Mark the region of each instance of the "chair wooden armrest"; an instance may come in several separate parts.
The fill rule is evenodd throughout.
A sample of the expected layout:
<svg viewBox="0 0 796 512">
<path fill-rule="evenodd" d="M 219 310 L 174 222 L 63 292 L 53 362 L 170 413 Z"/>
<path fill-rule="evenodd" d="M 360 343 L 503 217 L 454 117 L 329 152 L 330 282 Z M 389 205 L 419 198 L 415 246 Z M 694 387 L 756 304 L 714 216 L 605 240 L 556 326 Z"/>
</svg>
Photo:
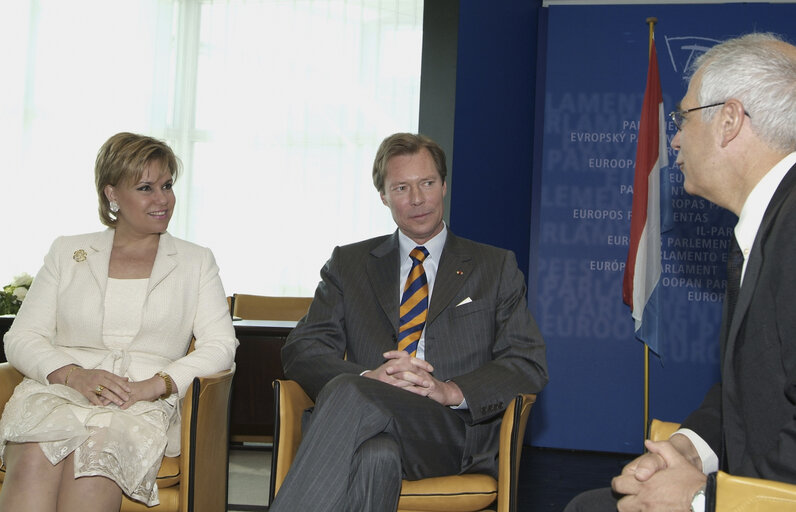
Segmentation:
<svg viewBox="0 0 796 512">
<path fill-rule="evenodd" d="M 3 412 L 6 404 L 12 395 L 15 388 L 22 380 L 25 377 L 21 373 L 7 362 L 2 362 L 0 365 L 0 414 Z M 3 464 L 0 468 L 0 489 L 5 478 L 5 467 Z"/>
<path fill-rule="evenodd" d="M 180 457 L 181 474 L 188 475 L 188 482 L 180 482 L 180 501 L 187 504 L 186 510 L 197 512 L 213 512 L 226 509 L 228 496 L 229 428 L 230 398 L 233 378 L 235 372 L 234 368 L 207 376 L 194 379 L 184 398 L 181 411 L 183 426 L 181 436 L 181 446 L 189 451 Z"/>
<path fill-rule="evenodd" d="M 271 476 L 269 496 L 269 503 L 273 502 L 273 498 L 284 480 L 297 451 L 302 438 L 301 419 L 304 410 L 314 405 L 313 401 L 309 398 L 299 384 L 295 381 L 278 379 L 273 382 L 274 390 L 275 421 Z"/>
<path fill-rule="evenodd" d="M 530 394 L 521 394 L 516 397 L 505 411 L 501 426 L 498 466 L 499 470 L 498 481 L 498 512 L 511 511 L 517 510 L 517 497 L 518 479 L 522 447 L 531 408 L 536 400 L 536 395 Z"/>
<path fill-rule="evenodd" d="M 230 369 L 203 377 L 194 378 L 183 399 L 181 407 L 181 454 L 175 458 L 165 458 L 158 477 L 160 505 L 150 507 L 124 496 L 120 512 L 214 512 L 226 509 L 228 498 L 229 426 L 229 412 L 231 388 L 235 370 Z M 168 469 L 174 470 L 177 483 L 167 487 L 161 487 L 160 478 L 169 478 Z"/>
<path fill-rule="evenodd" d="M 505 411 L 501 426 L 499 452 L 498 481 L 489 475 L 477 474 L 454 475 L 403 482 L 398 508 L 399 512 L 427 512 L 432 511 L 461 512 L 480 511 L 494 502 L 497 495 L 497 512 L 514 512 L 517 508 L 517 484 L 521 450 L 530 410 L 536 399 L 536 395 L 524 394 L 516 397 Z M 275 426 L 269 503 L 271 503 L 282 484 L 298 449 L 302 437 L 301 422 L 303 412 L 314 404 L 296 381 L 274 380 L 275 400 Z"/>
<path fill-rule="evenodd" d="M 776 481 L 731 475 L 719 470 L 716 479 L 716 512 L 730 511 L 735 512 L 783 512 L 796 510 L 796 485 Z M 665 440 L 680 427 L 679 423 L 666 422 L 653 419 L 650 425 L 649 439 L 655 441 Z"/>
<path fill-rule="evenodd" d="M 653 419 L 650 423 L 649 427 L 648 438 L 653 441 L 661 441 L 668 440 L 671 435 L 680 428 L 680 424 L 673 422 L 667 422 L 656 419 Z"/>
<path fill-rule="evenodd" d="M 768 512 L 791 512 L 796 509 L 796 485 L 770 480 L 736 476 L 719 471 L 717 475 L 716 486 L 716 511 L 751 512 L 763 511 Z"/>
<path fill-rule="evenodd" d="M 12 395 L 15 388 L 22 380 L 24 376 L 15 368 L 7 362 L 2 362 L 0 365 L 0 405 L 1 403 L 0 412 L 4 409 L 5 405 Z"/>
</svg>

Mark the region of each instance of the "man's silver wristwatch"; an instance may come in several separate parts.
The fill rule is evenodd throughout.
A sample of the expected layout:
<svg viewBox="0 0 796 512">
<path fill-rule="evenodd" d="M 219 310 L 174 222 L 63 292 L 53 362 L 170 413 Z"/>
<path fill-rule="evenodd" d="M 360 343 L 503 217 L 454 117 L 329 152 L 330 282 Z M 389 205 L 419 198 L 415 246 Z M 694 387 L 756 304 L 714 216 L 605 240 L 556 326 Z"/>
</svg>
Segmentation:
<svg viewBox="0 0 796 512">
<path fill-rule="evenodd" d="M 694 496 L 691 501 L 690 512 L 704 512 L 706 504 L 705 487 L 703 486 Z"/>
</svg>

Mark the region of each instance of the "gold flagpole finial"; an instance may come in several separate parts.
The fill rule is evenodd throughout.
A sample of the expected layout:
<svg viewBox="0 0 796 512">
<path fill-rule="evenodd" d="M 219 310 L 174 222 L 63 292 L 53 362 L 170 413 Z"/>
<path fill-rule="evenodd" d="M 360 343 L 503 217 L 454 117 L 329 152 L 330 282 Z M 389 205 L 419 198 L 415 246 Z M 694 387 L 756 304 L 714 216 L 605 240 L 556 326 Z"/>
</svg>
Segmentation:
<svg viewBox="0 0 796 512">
<path fill-rule="evenodd" d="M 649 26 L 649 46 L 648 51 L 651 55 L 652 44 L 654 37 L 654 27 L 658 20 L 655 16 L 646 18 L 646 22 Z"/>
</svg>

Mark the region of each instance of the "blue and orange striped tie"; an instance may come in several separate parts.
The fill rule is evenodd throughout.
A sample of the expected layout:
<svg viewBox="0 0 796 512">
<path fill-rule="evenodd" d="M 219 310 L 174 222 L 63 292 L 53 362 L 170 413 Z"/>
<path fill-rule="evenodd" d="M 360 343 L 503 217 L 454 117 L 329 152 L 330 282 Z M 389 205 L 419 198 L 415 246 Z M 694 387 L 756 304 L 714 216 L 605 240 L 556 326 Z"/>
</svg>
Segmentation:
<svg viewBox="0 0 796 512">
<path fill-rule="evenodd" d="M 408 275 L 401 302 L 398 341 L 398 350 L 404 350 L 414 357 L 416 353 L 419 341 L 426 322 L 428 307 L 428 284 L 423 263 L 429 253 L 423 246 L 418 246 L 409 253 L 412 260 L 412 267 Z"/>
</svg>

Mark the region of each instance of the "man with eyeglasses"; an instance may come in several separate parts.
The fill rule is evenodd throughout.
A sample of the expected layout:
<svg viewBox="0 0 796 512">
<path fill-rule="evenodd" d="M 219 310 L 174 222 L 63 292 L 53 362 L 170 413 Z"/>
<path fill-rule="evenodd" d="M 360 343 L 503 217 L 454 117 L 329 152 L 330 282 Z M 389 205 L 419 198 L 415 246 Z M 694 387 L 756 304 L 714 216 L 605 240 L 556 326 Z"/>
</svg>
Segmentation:
<svg viewBox="0 0 796 512">
<path fill-rule="evenodd" d="M 796 483 L 796 61 L 796 47 L 770 34 L 752 34 L 717 45 L 697 59 L 687 93 L 671 117 L 678 129 L 671 146 L 678 151 L 677 163 L 684 175 L 686 192 L 706 198 L 738 215 L 728 263 L 728 281 L 721 330 L 721 380 L 707 394 L 701 406 L 688 417 L 669 441 L 645 443 L 648 452 L 628 464 L 612 482 L 612 489 L 600 489 L 582 494 L 570 503 L 565 512 L 614 510 L 627 511 L 714 511 L 716 493 L 715 476 L 718 469 L 736 475 Z"/>
</svg>

